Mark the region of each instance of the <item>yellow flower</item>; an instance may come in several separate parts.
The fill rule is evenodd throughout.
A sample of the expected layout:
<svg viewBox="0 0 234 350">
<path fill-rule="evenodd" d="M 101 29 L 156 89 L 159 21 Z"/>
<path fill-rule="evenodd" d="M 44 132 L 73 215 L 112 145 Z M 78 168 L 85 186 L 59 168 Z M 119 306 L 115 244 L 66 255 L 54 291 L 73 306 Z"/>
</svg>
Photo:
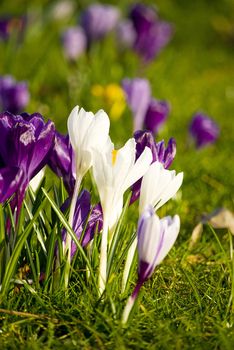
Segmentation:
<svg viewBox="0 0 234 350">
<path fill-rule="evenodd" d="M 91 91 L 92 95 L 101 99 L 102 103 L 104 103 L 105 107 L 105 108 L 108 112 L 109 115 L 112 120 L 118 120 L 124 112 L 126 105 L 124 92 L 120 86 L 116 84 L 112 83 L 105 86 L 102 86 L 98 84 L 92 86 Z"/>
</svg>

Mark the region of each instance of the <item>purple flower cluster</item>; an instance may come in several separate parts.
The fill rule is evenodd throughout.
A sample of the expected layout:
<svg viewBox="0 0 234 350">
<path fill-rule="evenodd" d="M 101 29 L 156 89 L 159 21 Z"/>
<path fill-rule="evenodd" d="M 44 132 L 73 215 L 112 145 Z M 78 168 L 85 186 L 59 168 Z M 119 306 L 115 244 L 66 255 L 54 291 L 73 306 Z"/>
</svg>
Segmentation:
<svg viewBox="0 0 234 350">
<path fill-rule="evenodd" d="M 173 31 L 172 25 L 167 22 L 160 20 L 158 15 L 156 11 L 153 7 L 148 6 L 138 3 L 133 6 L 130 11 L 129 16 L 129 20 L 121 22 L 118 27 L 117 34 L 119 42 L 125 46 L 131 47 L 142 57 L 145 62 L 148 62 L 154 59 L 159 53 L 168 43 L 172 37 Z"/>
<path fill-rule="evenodd" d="M 149 147 L 151 150 L 153 159 L 152 163 L 156 161 L 162 163 L 165 169 L 168 169 L 172 163 L 175 157 L 176 153 L 176 142 L 174 138 L 170 138 L 170 139 L 166 148 L 164 140 L 157 143 L 155 141 L 152 132 L 148 131 L 138 131 L 134 133 L 134 137 L 136 142 L 136 161 L 144 151 L 145 147 Z M 139 198 L 140 194 L 141 185 L 142 179 L 139 179 L 132 187 L 132 194 L 130 202 L 131 204 Z"/>
<path fill-rule="evenodd" d="M 140 3 L 133 6 L 130 11 L 128 19 L 120 20 L 120 12 L 118 8 L 114 6 L 95 3 L 89 6 L 81 13 L 80 20 L 80 24 L 75 27 L 68 28 L 62 35 L 62 40 L 65 56 L 71 60 L 75 60 L 84 52 L 88 49 L 93 42 L 101 39 L 112 30 L 116 29 L 117 38 L 119 43 L 122 47 L 128 47 L 134 49 L 143 59 L 146 62 L 152 61 L 171 39 L 173 32 L 172 25 L 167 22 L 160 20 L 157 13 L 153 7 L 146 6 Z"/>
<path fill-rule="evenodd" d="M 193 118 L 189 128 L 190 133 L 193 138 L 194 138 L 197 148 L 201 148 L 210 144 L 214 143 L 217 139 L 219 135 L 220 131 L 218 126 L 215 122 L 215 121 L 210 118 L 206 115 L 201 113 L 196 113 Z"/>
<path fill-rule="evenodd" d="M 68 28 L 62 35 L 62 42 L 65 56 L 71 60 L 75 60 L 81 56 L 90 46 L 93 41 L 99 40 L 116 27 L 120 14 L 118 9 L 114 6 L 97 4 L 92 4 L 83 11 L 81 15 L 80 21 L 80 25 L 73 27 Z"/>
<path fill-rule="evenodd" d="M 30 97 L 27 84 L 26 82 L 16 82 L 13 77 L 9 76 L 3 76 L 1 77 L 0 78 L 0 107 L 2 111 L 6 110 L 12 113 L 18 113 L 22 112 L 27 105 Z"/>
<path fill-rule="evenodd" d="M 124 79 L 122 82 L 122 86 L 125 92 L 126 96 L 127 102 L 134 116 L 134 131 L 142 129 L 144 127 L 154 133 L 157 133 L 166 120 L 170 111 L 170 106 L 168 102 L 164 101 L 157 100 L 151 97 L 151 90 L 150 85 L 148 80 L 139 78 L 133 79 Z"/>
<path fill-rule="evenodd" d="M 68 136 L 62 135 L 55 130 L 54 122 L 49 121 L 45 123 L 43 117 L 38 113 L 31 114 L 23 113 L 19 115 L 14 115 L 8 112 L 4 112 L 0 114 L 0 133 L 2 137 L 0 147 L 0 204 L 9 199 L 13 213 L 16 209 L 16 221 L 18 221 L 19 214 L 26 191 L 30 181 L 45 165 L 49 165 L 52 170 L 60 177 L 62 177 L 69 196 L 63 207 L 63 211 L 69 205 L 74 188 L 75 180 L 75 168 L 73 151 Z M 90 199 L 90 193 L 87 191 L 83 191 L 78 200 L 76 206 L 73 224 L 73 228 L 79 240 L 85 228 L 85 234 L 82 241 L 83 246 L 87 245 L 94 235 L 96 229 L 101 230 L 102 226 L 102 212 L 99 204 L 91 208 Z M 75 243 L 72 247 L 73 255 L 75 251 Z"/>
</svg>

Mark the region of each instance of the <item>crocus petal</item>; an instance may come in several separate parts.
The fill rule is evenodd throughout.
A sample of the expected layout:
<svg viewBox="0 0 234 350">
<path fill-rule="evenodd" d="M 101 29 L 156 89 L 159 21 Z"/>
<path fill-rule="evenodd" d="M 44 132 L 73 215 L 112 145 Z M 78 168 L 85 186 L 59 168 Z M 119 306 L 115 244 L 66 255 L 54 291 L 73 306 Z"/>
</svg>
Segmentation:
<svg viewBox="0 0 234 350">
<path fill-rule="evenodd" d="M 155 261 L 155 266 L 161 263 L 161 262 L 166 256 L 171 249 L 175 242 L 179 233 L 180 227 L 180 219 L 178 215 L 175 215 L 174 218 L 168 217 L 163 218 L 159 221 L 161 221 L 161 225 L 163 229 L 164 234 L 163 237 L 163 241 L 161 247 L 161 248 L 158 252 L 157 257 Z"/>
<path fill-rule="evenodd" d="M 124 188 L 126 189 L 130 187 L 131 186 L 143 176 L 147 171 L 152 161 L 152 155 L 151 151 L 147 146 L 141 155 L 137 160 L 132 168 L 132 170 L 131 168 L 124 184 Z"/>
<path fill-rule="evenodd" d="M 158 162 L 154 162 L 149 169 L 143 178 L 141 188 L 139 208 L 140 214 L 149 206 L 147 205 L 152 205 L 156 210 L 159 208 L 175 195 L 182 183 L 183 179 L 183 173 L 175 174 L 175 171 L 171 171 L 164 169 L 163 165 Z"/>
<path fill-rule="evenodd" d="M 103 211 L 104 219 L 108 220 L 108 226 L 113 228 L 121 213 L 123 204 L 123 196 L 125 191 L 146 172 L 152 160 L 152 155 L 150 150 L 146 148 L 142 155 L 135 164 L 135 151 L 136 144 L 133 138 L 126 142 L 126 145 L 116 152 L 114 163 L 112 158 L 113 152 L 113 145 L 110 143 L 105 153 L 96 152 L 94 159 L 93 175 L 97 186 Z"/>
<path fill-rule="evenodd" d="M 76 174 L 75 169 L 75 157 L 74 152 L 70 143 L 69 137 L 68 135 L 64 136 L 56 131 L 55 136 L 54 145 L 50 152 L 48 163 L 49 167 L 54 171 L 57 176 L 63 178 L 64 184 L 69 195 L 72 195 L 74 190 Z"/>
<path fill-rule="evenodd" d="M 89 170 L 93 163 L 93 154 L 97 148 L 100 152 L 106 144 L 108 140 L 109 136 L 109 128 L 110 124 L 109 119 L 106 113 L 101 110 L 95 115 L 91 112 L 87 112 L 81 108 L 79 112 L 79 109 L 77 105 L 72 111 L 68 119 L 68 130 L 72 146 L 74 150 L 76 157 L 76 172 L 82 176 Z"/>
<path fill-rule="evenodd" d="M 180 227 L 180 221 L 177 215 L 173 218 L 169 217 L 166 217 L 160 220 L 158 216 L 154 214 L 153 206 L 149 206 L 142 214 L 139 220 L 137 233 L 138 241 L 138 282 L 140 285 L 149 278 L 152 274 L 156 266 L 161 263 L 172 247 L 178 235 Z"/>
<path fill-rule="evenodd" d="M 0 169 L 0 203 L 3 203 L 8 199 L 19 189 L 21 182 L 23 178 L 23 170 L 17 167 L 7 167 L 5 168 Z"/>
<path fill-rule="evenodd" d="M 81 27 L 77 26 L 78 27 L 72 27 L 67 29 L 62 35 L 62 42 L 63 46 L 64 54 L 67 58 L 71 60 L 75 60 L 81 56 L 85 51 L 87 46 L 87 39 L 85 33 Z"/>
<path fill-rule="evenodd" d="M 151 90 L 150 85 L 148 80 L 139 78 L 133 79 L 123 79 L 122 84 L 123 90 L 125 91 L 127 102 L 134 116 L 134 131 L 142 129 L 144 123 L 145 115 L 149 105 L 151 97 Z"/>
<path fill-rule="evenodd" d="M 74 107 L 69 116 L 67 121 L 68 131 L 71 143 L 74 150 L 75 150 L 80 147 L 83 142 L 90 125 L 94 116 L 92 112 L 86 112 L 82 107 L 79 111 L 79 106 L 75 106 L 77 107 Z"/>
<path fill-rule="evenodd" d="M 152 153 L 152 162 L 158 161 L 163 164 L 164 168 L 167 169 L 171 164 L 176 154 L 176 141 L 172 138 L 168 141 L 168 145 L 166 148 L 163 140 L 157 143 L 155 141 L 152 132 L 148 131 L 140 131 L 140 130 L 134 133 L 134 137 L 136 141 L 136 159 L 138 159 L 146 147 L 149 147 Z M 142 179 L 139 179 L 132 187 L 132 196 L 130 201 L 130 205 L 139 198 L 140 194 L 141 185 Z"/>
<path fill-rule="evenodd" d="M 94 206 L 89 217 L 85 232 L 84 237 L 82 241 L 82 246 L 86 247 L 85 246 L 94 238 L 94 236 L 96 229 L 99 233 L 102 229 L 103 225 L 103 216 L 101 206 L 100 204 L 96 204 L 98 205 Z"/>
<path fill-rule="evenodd" d="M 81 15 L 81 24 L 86 33 L 89 43 L 95 40 L 98 40 L 102 38 L 116 26 L 118 19 L 120 15 L 119 10 L 114 6 L 97 4 L 93 4 L 86 8 L 86 9 Z"/>
<path fill-rule="evenodd" d="M 41 169 L 30 181 L 30 183 L 29 183 L 33 191 L 36 192 L 45 174 L 45 168 Z"/>
<path fill-rule="evenodd" d="M 146 129 L 147 129 L 153 132 L 153 133 L 157 133 L 162 126 L 165 122 L 167 118 L 170 111 L 170 107 L 167 101 L 160 101 L 152 98 L 149 104 L 148 109 L 146 113 L 145 119 L 144 121 Z"/>
</svg>

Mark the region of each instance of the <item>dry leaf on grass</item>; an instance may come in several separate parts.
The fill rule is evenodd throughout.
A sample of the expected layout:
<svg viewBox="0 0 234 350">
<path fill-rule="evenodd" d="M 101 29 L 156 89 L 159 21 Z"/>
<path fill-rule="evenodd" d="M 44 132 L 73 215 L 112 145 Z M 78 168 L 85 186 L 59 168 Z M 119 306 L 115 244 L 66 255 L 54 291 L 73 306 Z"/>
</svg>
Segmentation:
<svg viewBox="0 0 234 350">
<path fill-rule="evenodd" d="M 233 213 L 229 210 L 225 208 L 219 208 L 214 211 L 210 214 L 203 217 L 202 221 L 197 224 L 194 228 L 190 239 L 189 246 L 189 250 L 193 249 L 193 248 L 200 240 L 202 235 L 203 229 L 203 224 L 207 224 L 206 223 L 210 224 L 213 228 L 218 229 L 223 229 L 225 228 L 229 230 L 234 236 L 234 213 Z"/>
</svg>

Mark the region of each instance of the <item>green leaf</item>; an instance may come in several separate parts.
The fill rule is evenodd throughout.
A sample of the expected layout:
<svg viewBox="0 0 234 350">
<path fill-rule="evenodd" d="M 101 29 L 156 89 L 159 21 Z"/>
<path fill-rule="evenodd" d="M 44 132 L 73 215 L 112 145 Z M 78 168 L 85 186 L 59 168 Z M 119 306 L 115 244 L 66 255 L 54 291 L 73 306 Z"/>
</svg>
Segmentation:
<svg viewBox="0 0 234 350">
<path fill-rule="evenodd" d="M 90 262 L 85 253 L 79 241 L 76 236 L 76 235 L 68 223 L 66 219 L 61 211 L 56 205 L 54 201 L 52 200 L 47 192 L 43 187 L 42 189 L 44 193 L 51 205 L 58 217 L 60 221 L 67 231 L 71 236 L 71 237 L 77 246 L 77 248 L 80 252 L 86 263 L 90 271 L 90 275 L 92 276 L 93 282 L 96 290 L 98 291 L 98 290 L 95 277 L 93 273 L 93 270 L 91 266 Z"/>
</svg>

